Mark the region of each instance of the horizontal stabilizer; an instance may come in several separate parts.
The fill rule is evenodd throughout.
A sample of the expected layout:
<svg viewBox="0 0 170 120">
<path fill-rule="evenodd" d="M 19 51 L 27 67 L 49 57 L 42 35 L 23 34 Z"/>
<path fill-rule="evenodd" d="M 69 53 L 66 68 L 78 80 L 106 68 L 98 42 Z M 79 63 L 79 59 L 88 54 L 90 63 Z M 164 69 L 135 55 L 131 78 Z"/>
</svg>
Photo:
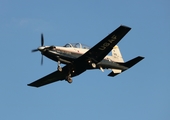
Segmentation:
<svg viewBox="0 0 170 120">
<path fill-rule="evenodd" d="M 135 58 L 128 61 L 124 63 L 117 63 L 128 68 L 130 68 L 139 62 L 143 59 L 145 58 L 143 57 L 139 56 Z M 123 71 L 123 70 L 119 73 L 115 71 L 110 72 L 108 75 L 109 76 L 113 77 L 121 73 L 125 71 L 126 70 Z"/>
<path fill-rule="evenodd" d="M 143 57 L 139 56 L 135 58 L 128 61 L 124 63 L 117 63 L 119 64 L 126 67 L 130 68 L 139 62 L 143 59 L 145 58 Z"/>
<path fill-rule="evenodd" d="M 121 73 L 114 73 L 114 71 L 113 71 L 109 73 L 108 76 L 113 77 Z"/>
</svg>

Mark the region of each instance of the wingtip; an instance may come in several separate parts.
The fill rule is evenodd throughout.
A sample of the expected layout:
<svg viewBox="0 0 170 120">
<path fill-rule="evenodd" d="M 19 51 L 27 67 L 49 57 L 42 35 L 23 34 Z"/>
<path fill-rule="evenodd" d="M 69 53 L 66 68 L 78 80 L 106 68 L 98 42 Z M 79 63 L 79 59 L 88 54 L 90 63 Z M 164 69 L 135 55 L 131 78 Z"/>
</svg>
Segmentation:
<svg viewBox="0 0 170 120">
<path fill-rule="evenodd" d="M 38 88 L 37 87 L 39 86 L 35 86 L 31 84 L 27 84 L 27 86 L 34 87 Z"/>
<path fill-rule="evenodd" d="M 32 88 L 32 85 L 31 84 L 27 84 L 27 86 L 31 86 Z"/>
<path fill-rule="evenodd" d="M 124 25 L 120 25 L 120 27 L 122 27 L 126 28 L 131 29 L 131 27 Z"/>
<path fill-rule="evenodd" d="M 140 58 L 142 60 L 146 57 L 140 56 L 137 57 Z"/>
</svg>

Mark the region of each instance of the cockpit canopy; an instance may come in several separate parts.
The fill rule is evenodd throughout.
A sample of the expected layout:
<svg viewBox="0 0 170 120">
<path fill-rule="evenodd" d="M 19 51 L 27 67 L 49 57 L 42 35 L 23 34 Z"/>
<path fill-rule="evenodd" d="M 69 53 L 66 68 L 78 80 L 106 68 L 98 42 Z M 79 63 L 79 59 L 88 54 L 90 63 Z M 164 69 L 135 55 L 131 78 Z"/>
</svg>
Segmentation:
<svg viewBox="0 0 170 120">
<path fill-rule="evenodd" d="M 78 43 L 69 43 L 64 46 L 65 47 L 69 47 L 76 48 L 89 49 L 90 49 L 90 47 L 84 44 Z"/>
</svg>

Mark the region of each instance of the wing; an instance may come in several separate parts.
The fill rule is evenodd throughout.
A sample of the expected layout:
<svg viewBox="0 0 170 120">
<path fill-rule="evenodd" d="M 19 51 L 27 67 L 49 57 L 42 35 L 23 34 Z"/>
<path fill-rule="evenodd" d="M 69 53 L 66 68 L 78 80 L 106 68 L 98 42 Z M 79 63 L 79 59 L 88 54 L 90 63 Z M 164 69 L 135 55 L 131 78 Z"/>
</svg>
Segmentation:
<svg viewBox="0 0 170 120">
<path fill-rule="evenodd" d="M 84 59 L 90 59 L 94 62 L 97 63 L 101 61 L 113 48 L 127 33 L 132 29 L 126 26 L 121 26 L 119 27 L 107 36 L 93 47 L 83 55 L 77 59 L 80 61 Z"/>
<path fill-rule="evenodd" d="M 39 87 L 55 82 L 60 81 L 66 79 L 66 75 L 67 77 L 70 73 L 72 78 L 73 77 L 76 76 L 84 72 L 85 70 L 86 72 L 86 68 L 80 65 L 83 65 L 79 63 L 74 63 L 72 64 L 68 64 L 62 68 L 62 71 L 56 71 L 52 73 L 37 80 L 29 84 L 28 85 L 28 86 Z"/>
<path fill-rule="evenodd" d="M 52 73 L 37 80 L 29 84 L 28 85 L 28 86 L 39 87 L 43 86 L 44 85 L 52 83 L 58 81 L 64 80 L 68 74 L 68 71 L 69 65 L 67 65 L 63 67 L 62 70 L 63 71 L 56 71 Z"/>
<path fill-rule="evenodd" d="M 48 75 L 33 82 L 29 84 L 28 85 L 28 86 L 39 87 L 44 86 L 42 85 L 50 84 L 50 83 L 65 79 L 65 77 L 63 73 L 64 72 L 56 71 Z"/>
</svg>

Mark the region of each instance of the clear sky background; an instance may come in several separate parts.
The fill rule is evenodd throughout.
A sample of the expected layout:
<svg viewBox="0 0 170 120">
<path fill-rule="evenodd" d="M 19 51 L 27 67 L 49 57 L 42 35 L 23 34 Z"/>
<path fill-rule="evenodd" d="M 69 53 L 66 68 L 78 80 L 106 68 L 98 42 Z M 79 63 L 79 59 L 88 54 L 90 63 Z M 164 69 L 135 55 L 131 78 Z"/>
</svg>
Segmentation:
<svg viewBox="0 0 170 120">
<path fill-rule="evenodd" d="M 86 1 L 74 0 L 71 1 L 67 0 L 47 0 L 0 0 L 0 54 L 1 58 L 0 67 L 0 119 L 3 120 L 73 120 L 170 120 L 170 65 L 170 54 L 169 50 L 170 46 L 170 0 L 145 0 L 141 1 L 131 0 L 105 0 L 101 1 L 93 0 Z M 72 42 L 80 42 L 92 46 L 101 40 L 111 32 L 122 24 L 133 28 L 118 44 L 121 50 L 124 60 L 126 61 L 140 55 L 145 57 L 145 59 L 127 71 L 113 78 L 106 75 L 111 72 L 107 69 L 104 73 L 99 70 L 87 71 L 79 76 L 73 78 L 73 83 L 69 84 L 64 81 L 51 84 L 40 88 L 28 87 L 27 84 L 36 80 L 56 70 L 57 66 L 55 62 L 44 57 L 44 65 L 40 66 L 41 56 L 40 52 L 31 53 L 31 50 L 40 46 L 40 34 L 44 32 L 45 45 L 57 45 L 62 46 L 67 43 Z"/>
</svg>

